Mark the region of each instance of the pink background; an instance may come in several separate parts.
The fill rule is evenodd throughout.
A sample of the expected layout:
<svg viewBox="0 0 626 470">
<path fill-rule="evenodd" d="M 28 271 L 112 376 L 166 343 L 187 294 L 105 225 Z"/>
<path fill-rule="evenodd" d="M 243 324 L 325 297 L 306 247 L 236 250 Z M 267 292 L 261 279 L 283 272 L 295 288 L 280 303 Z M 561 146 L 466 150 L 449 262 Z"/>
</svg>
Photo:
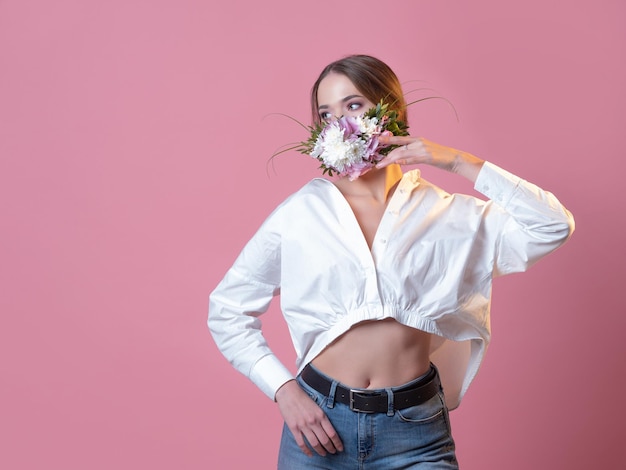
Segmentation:
<svg viewBox="0 0 626 470">
<path fill-rule="evenodd" d="M 411 132 L 478 154 L 556 193 L 575 215 L 578 229 L 569 243 L 527 273 L 496 280 L 493 304 L 493 342 L 478 378 L 452 419 L 463 470 L 617 468 L 623 460 L 624 406 L 624 245 L 626 68 L 626 9 L 620 0 L 434 1 L 334 1 L 300 2 L 281 0 L 238 2 L 179 0 L 54 1 L 2 0 L 0 6 L 0 467 L 4 469 L 141 469 L 274 468 L 282 422 L 277 407 L 226 362 L 214 346 L 206 327 L 207 297 L 244 244 L 275 205 L 317 173 L 314 160 L 291 153 L 276 158 L 273 172 L 266 176 L 267 158 L 281 145 L 304 138 L 302 130 L 286 118 L 264 115 L 281 112 L 308 121 L 308 90 L 323 65 L 348 53 L 370 53 L 390 63 L 408 89 L 430 86 L 455 104 L 460 122 L 442 100 L 411 106 Z M 294 358 L 276 305 L 266 317 L 267 338 L 290 367 Z M 473 192 L 468 183 L 425 167 L 423 175 L 453 191 Z"/>
</svg>

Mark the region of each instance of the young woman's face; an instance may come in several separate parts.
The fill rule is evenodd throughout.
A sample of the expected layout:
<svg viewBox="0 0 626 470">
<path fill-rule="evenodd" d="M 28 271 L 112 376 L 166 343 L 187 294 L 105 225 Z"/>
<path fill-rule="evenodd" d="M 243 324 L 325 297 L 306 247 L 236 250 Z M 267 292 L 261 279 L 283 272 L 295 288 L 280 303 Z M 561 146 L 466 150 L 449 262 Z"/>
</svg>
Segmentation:
<svg viewBox="0 0 626 470">
<path fill-rule="evenodd" d="M 347 76 L 340 74 L 331 72 L 320 82 L 317 93 L 318 107 L 318 112 L 321 122 L 327 122 L 345 116 L 357 116 L 365 112 L 375 105 L 361 94 Z"/>
</svg>

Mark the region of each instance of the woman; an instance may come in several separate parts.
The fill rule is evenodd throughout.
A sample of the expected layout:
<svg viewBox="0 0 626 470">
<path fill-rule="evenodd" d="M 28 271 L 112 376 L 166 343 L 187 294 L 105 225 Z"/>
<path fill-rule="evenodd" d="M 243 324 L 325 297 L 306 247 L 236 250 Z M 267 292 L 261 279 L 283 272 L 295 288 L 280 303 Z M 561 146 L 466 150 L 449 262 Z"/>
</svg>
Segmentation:
<svg viewBox="0 0 626 470">
<path fill-rule="evenodd" d="M 478 369 L 490 338 L 489 312 L 492 277 L 522 271 L 566 241 L 575 227 L 571 215 L 552 194 L 468 153 L 409 136 L 380 137 L 383 144 L 399 146 L 357 178 L 342 177 L 334 181 L 316 178 L 280 205 L 252 238 L 210 297 L 209 328 L 226 358 L 277 403 L 285 422 L 278 465 L 282 469 L 317 468 L 458 468 L 447 410 L 457 407 Z M 406 120 L 406 108 L 398 78 L 386 64 L 370 56 L 356 55 L 339 60 L 325 67 L 312 90 L 311 99 L 315 122 L 330 122 L 343 116 L 359 116 L 383 99 L 395 105 L 399 118 Z M 298 377 L 294 378 L 273 354 L 262 337 L 258 317 L 280 292 L 281 304 L 297 354 Z M 418 169 L 402 174 L 401 164 L 428 164 L 468 178 L 489 201 L 463 195 L 450 195 L 422 179 Z"/>
</svg>

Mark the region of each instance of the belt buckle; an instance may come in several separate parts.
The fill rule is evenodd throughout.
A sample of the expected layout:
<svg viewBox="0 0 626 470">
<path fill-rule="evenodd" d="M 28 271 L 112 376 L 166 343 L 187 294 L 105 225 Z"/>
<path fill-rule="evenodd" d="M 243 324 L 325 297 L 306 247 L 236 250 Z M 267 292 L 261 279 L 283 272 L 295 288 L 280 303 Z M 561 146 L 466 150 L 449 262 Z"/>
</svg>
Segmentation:
<svg viewBox="0 0 626 470">
<path fill-rule="evenodd" d="M 374 409 L 370 410 L 358 408 L 355 404 L 355 394 L 362 395 L 380 396 L 383 394 L 378 391 L 370 391 L 361 389 L 354 390 L 356 389 L 349 389 L 349 404 L 350 410 L 357 412 L 366 413 L 373 413 L 377 412 Z M 366 400 L 368 398 L 362 397 Z"/>
</svg>

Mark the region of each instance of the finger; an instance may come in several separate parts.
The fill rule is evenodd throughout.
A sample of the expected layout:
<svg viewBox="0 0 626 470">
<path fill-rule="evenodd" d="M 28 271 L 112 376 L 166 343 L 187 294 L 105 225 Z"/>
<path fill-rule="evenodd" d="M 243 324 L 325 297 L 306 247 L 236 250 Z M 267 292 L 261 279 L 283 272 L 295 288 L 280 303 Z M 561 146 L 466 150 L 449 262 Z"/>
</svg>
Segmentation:
<svg viewBox="0 0 626 470">
<path fill-rule="evenodd" d="M 310 457 L 312 456 L 312 453 L 305 441 L 301 432 L 292 430 L 292 433 L 296 442 L 296 443 L 300 448 L 304 454 Z"/>
<path fill-rule="evenodd" d="M 389 145 L 401 145 L 410 144 L 418 139 L 414 138 L 416 137 L 406 136 L 382 135 L 379 138 L 379 142 Z"/>
<path fill-rule="evenodd" d="M 394 163 L 387 157 L 385 157 L 376 164 L 376 168 L 379 169 L 385 168 L 387 166 L 392 163 Z"/>
<path fill-rule="evenodd" d="M 405 165 L 410 163 L 407 157 L 412 156 L 413 152 L 406 144 L 401 147 L 395 149 L 382 159 L 376 164 L 376 168 L 380 169 L 385 167 L 391 164 L 396 163 L 400 165 Z"/>
<path fill-rule="evenodd" d="M 342 441 L 332 425 L 328 419 L 322 421 L 322 426 L 325 433 L 330 439 L 334 448 L 338 451 L 341 452 L 344 450 Z"/>
<path fill-rule="evenodd" d="M 316 434 L 310 429 L 307 429 L 303 431 L 306 439 L 315 452 L 324 457 L 327 453 L 324 447 L 321 443 Z M 306 454 L 309 455 L 311 454 Z"/>
<path fill-rule="evenodd" d="M 313 449 L 319 454 L 323 456 L 327 453 L 334 454 L 343 450 L 340 439 L 338 444 L 339 444 L 341 448 L 337 448 L 333 439 L 320 429 L 319 432 L 316 432 L 316 438 L 319 445 L 312 445 Z M 311 441 L 308 442 L 311 443 Z"/>
<path fill-rule="evenodd" d="M 314 447 L 315 450 L 322 455 L 320 451 L 327 452 L 332 454 L 336 454 L 336 453 L 341 450 L 336 447 L 335 442 L 338 437 L 334 431 L 331 426 L 332 431 L 331 434 L 334 434 L 336 438 L 335 440 L 329 435 L 325 429 L 320 426 L 320 427 L 313 430 L 319 443 L 321 447 L 320 448 Z M 339 439 L 339 443 L 341 446 L 341 442 Z"/>
<path fill-rule="evenodd" d="M 326 417 L 321 420 L 320 424 L 304 431 L 306 439 L 311 446 L 319 455 L 323 456 L 327 453 L 335 454 L 344 450 L 342 442 L 334 428 L 328 419 Z"/>
</svg>

